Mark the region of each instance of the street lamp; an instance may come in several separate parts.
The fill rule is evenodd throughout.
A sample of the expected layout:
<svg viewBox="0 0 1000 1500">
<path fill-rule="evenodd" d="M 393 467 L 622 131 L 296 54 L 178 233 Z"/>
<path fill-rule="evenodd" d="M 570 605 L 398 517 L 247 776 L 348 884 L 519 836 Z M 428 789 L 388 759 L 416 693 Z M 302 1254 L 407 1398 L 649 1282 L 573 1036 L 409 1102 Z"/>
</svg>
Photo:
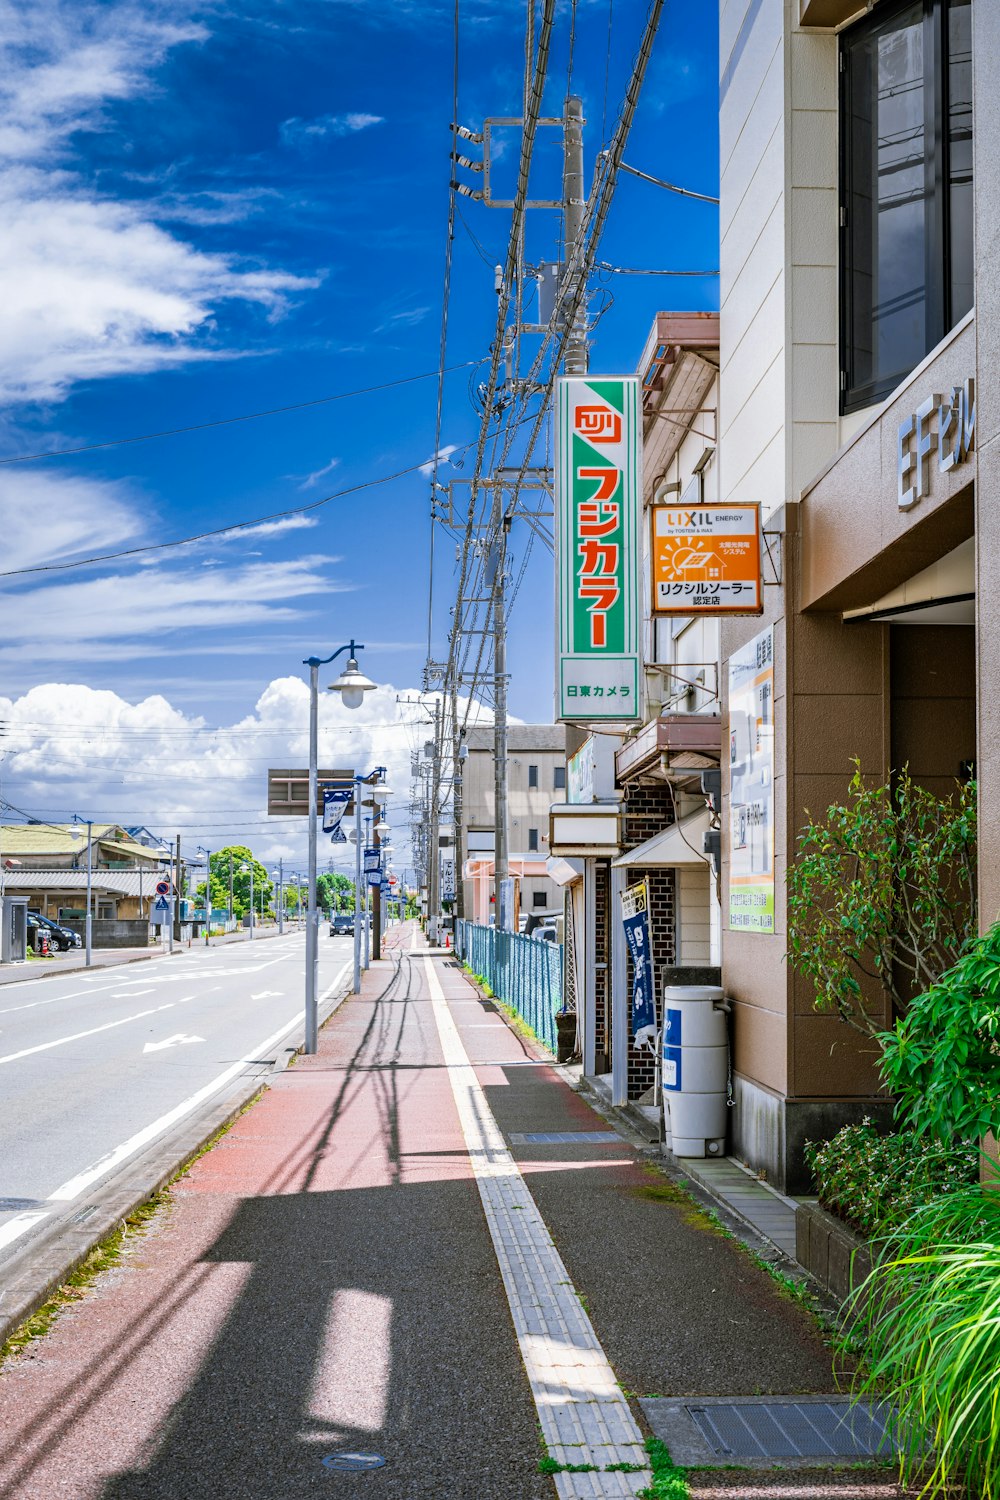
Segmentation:
<svg viewBox="0 0 1000 1500">
<path fill-rule="evenodd" d="M 85 820 L 74 813 L 73 822 L 86 823 L 87 831 L 87 902 L 85 922 L 85 967 L 92 967 L 92 820 Z"/>
<path fill-rule="evenodd" d="M 254 940 L 255 913 L 254 908 L 254 894 L 253 865 L 245 862 L 240 867 L 241 873 L 245 873 L 249 872 L 250 879 L 249 890 L 249 913 L 250 917 L 249 938 L 250 942 Z"/>
<path fill-rule="evenodd" d="M 318 745 L 318 673 L 320 667 L 334 661 L 345 652 L 350 652 L 346 670 L 328 688 L 340 694 L 346 708 L 355 709 L 361 706 L 366 692 L 374 690 L 376 685 L 359 671 L 356 653 L 363 648 L 352 639 L 349 644 L 341 647 L 325 659 L 310 657 L 303 663 L 309 667 L 310 709 L 308 809 L 308 902 L 306 942 L 305 1053 L 314 1054 L 318 1047 L 318 1001 L 319 915 L 316 902 L 317 862 Z"/>
<path fill-rule="evenodd" d="M 196 852 L 204 853 L 206 862 L 205 905 L 205 945 L 210 947 L 210 936 L 212 905 L 211 900 L 211 858 L 209 850 L 203 846 L 196 846 Z"/>
<path fill-rule="evenodd" d="M 277 871 L 272 871 L 272 880 L 277 880 L 278 898 L 278 922 L 279 936 L 284 934 L 284 891 L 283 868 L 283 860 L 279 858 L 279 867 Z"/>
<path fill-rule="evenodd" d="M 379 766 L 366 776 L 355 775 L 355 827 L 349 836 L 355 847 L 355 907 L 354 940 L 354 993 L 360 993 L 361 976 L 361 900 L 362 878 L 362 804 L 360 792 L 363 785 L 371 788 L 371 783 L 385 776 L 387 768 Z M 368 931 L 367 926 L 367 903 L 366 899 L 365 922 L 365 967 L 367 967 Z M 389 794 L 389 789 L 383 785 L 379 785 L 371 790 L 385 796 Z"/>
</svg>

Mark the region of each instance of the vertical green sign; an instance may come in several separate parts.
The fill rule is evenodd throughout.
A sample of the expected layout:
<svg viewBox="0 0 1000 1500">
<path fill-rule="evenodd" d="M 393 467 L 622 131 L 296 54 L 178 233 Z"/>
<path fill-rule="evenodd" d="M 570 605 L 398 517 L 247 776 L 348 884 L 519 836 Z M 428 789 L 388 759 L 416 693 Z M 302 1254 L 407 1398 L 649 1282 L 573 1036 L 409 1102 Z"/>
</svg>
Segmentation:
<svg viewBox="0 0 1000 1500">
<path fill-rule="evenodd" d="M 591 378 L 568 376 L 557 379 L 555 464 L 557 655 L 556 719 L 578 721 L 632 720 L 640 716 L 639 686 L 640 600 L 639 590 L 641 483 L 640 389 L 637 376 Z"/>
</svg>

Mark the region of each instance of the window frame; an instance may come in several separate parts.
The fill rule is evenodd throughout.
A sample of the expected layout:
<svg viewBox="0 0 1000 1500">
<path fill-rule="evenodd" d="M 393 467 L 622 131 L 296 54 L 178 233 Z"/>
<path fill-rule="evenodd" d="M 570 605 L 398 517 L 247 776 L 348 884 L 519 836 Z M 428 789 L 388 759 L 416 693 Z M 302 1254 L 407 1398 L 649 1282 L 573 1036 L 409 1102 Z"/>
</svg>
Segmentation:
<svg viewBox="0 0 1000 1500">
<path fill-rule="evenodd" d="M 553 768 L 553 791 L 562 791 L 566 790 L 567 782 L 567 774 L 565 766 L 555 765 Z"/>
<path fill-rule="evenodd" d="M 529 763 L 527 767 L 527 780 L 528 790 L 537 789 L 539 785 L 539 765 Z"/>
<path fill-rule="evenodd" d="M 965 314 L 955 315 L 951 306 L 952 252 L 950 233 L 949 95 L 950 81 L 948 37 L 949 0 L 922 0 L 924 77 L 924 179 L 927 209 L 924 238 L 924 273 L 925 323 L 923 359 L 947 334 Z M 851 148 L 851 50 L 858 41 L 888 28 L 894 16 L 906 10 L 914 0 L 886 0 L 841 33 L 839 39 L 838 158 L 839 250 L 838 285 L 839 305 L 840 377 L 839 410 L 843 416 L 880 403 L 905 380 L 916 364 L 883 377 L 856 384 L 853 378 L 855 352 L 852 340 L 855 266 L 859 260 L 850 213 L 856 166 Z M 873 247 L 867 246 L 870 261 Z"/>
<path fill-rule="evenodd" d="M 528 832 L 528 853 L 540 852 L 540 830 L 536 827 L 529 827 Z"/>
</svg>

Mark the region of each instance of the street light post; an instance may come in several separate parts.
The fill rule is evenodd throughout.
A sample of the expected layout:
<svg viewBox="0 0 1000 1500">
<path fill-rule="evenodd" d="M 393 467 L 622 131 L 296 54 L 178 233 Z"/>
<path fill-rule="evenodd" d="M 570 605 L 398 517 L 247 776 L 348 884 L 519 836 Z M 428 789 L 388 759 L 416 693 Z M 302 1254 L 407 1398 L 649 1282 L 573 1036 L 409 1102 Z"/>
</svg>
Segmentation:
<svg viewBox="0 0 1000 1500">
<path fill-rule="evenodd" d="M 277 874 L 278 892 L 278 925 L 279 935 L 283 935 L 284 931 L 284 892 L 283 869 L 283 859 L 279 859 L 279 867 L 277 872 L 272 872 L 272 878 Z"/>
<path fill-rule="evenodd" d="M 255 912 L 254 901 L 254 877 L 253 864 L 248 864 L 244 863 L 241 867 L 241 872 L 245 873 L 249 871 L 249 915 L 250 919 L 249 932 L 249 940 L 254 941 Z"/>
<path fill-rule="evenodd" d="M 359 672 L 356 653 L 363 648 L 352 639 L 348 645 L 343 646 L 324 659 L 310 657 L 303 662 L 310 670 L 309 682 L 310 696 L 308 809 L 308 901 L 306 938 L 305 1054 L 315 1054 L 318 1048 L 318 1003 L 319 915 L 317 903 L 318 708 L 318 667 L 331 663 L 345 652 L 350 652 L 347 667 L 329 690 L 339 692 L 346 708 L 353 709 L 360 706 L 367 691 L 374 690 L 376 685 Z"/>
<path fill-rule="evenodd" d="M 197 846 L 197 851 L 205 854 L 206 860 L 205 907 L 205 947 L 210 946 L 210 936 L 212 905 L 211 900 L 211 858 L 209 850 L 203 846 Z"/>
<path fill-rule="evenodd" d="M 79 823 L 86 823 L 87 831 L 87 856 L 86 873 L 87 877 L 86 896 L 87 902 L 85 918 L 85 967 L 92 967 L 92 820 L 81 818 L 78 814 L 73 814 L 73 821 Z M 71 837 L 75 839 L 80 836 L 74 833 Z"/>
</svg>

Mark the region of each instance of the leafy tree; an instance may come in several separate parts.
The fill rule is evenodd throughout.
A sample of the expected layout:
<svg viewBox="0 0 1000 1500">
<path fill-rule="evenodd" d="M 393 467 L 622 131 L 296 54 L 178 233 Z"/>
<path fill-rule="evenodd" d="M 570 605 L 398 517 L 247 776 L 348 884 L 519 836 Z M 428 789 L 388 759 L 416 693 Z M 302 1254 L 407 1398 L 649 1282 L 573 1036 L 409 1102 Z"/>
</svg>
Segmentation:
<svg viewBox="0 0 1000 1500">
<path fill-rule="evenodd" d="M 891 998 L 894 1018 L 903 1016 L 913 995 L 932 986 L 959 957 L 976 934 L 976 784 L 957 785 L 954 796 L 941 799 L 914 783 L 906 768 L 886 786 L 867 787 L 856 761 L 847 805 L 830 805 L 823 821 L 813 821 L 800 832 L 798 854 L 788 873 L 788 961 L 814 983 L 816 1009 L 833 1012 L 862 1035 L 879 1037 L 879 1019 L 869 1011 L 876 986 L 882 985 Z"/>
<path fill-rule="evenodd" d="M 233 883 L 233 908 L 236 916 L 241 919 L 250 909 L 250 866 L 253 871 L 253 901 L 255 912 L 260 913 L 262 892 L 266 910 L 272 907 L 273 884 L 265 866 L 253 856 L 252 851 L 247 846 L 228 846 L 210 854 L 213 905 L 228 909 L 229 895 L 230 857 L 232 861 Z M 204 896 L 204 881 L 200 890 Z"/>
<path fill-rule="evenodd" d="M 317 876 L 317 903 L 323 910 L 346 911 L 354 909 L 354 882 L 341 873 L 326 872 Z"/>
</svg>

